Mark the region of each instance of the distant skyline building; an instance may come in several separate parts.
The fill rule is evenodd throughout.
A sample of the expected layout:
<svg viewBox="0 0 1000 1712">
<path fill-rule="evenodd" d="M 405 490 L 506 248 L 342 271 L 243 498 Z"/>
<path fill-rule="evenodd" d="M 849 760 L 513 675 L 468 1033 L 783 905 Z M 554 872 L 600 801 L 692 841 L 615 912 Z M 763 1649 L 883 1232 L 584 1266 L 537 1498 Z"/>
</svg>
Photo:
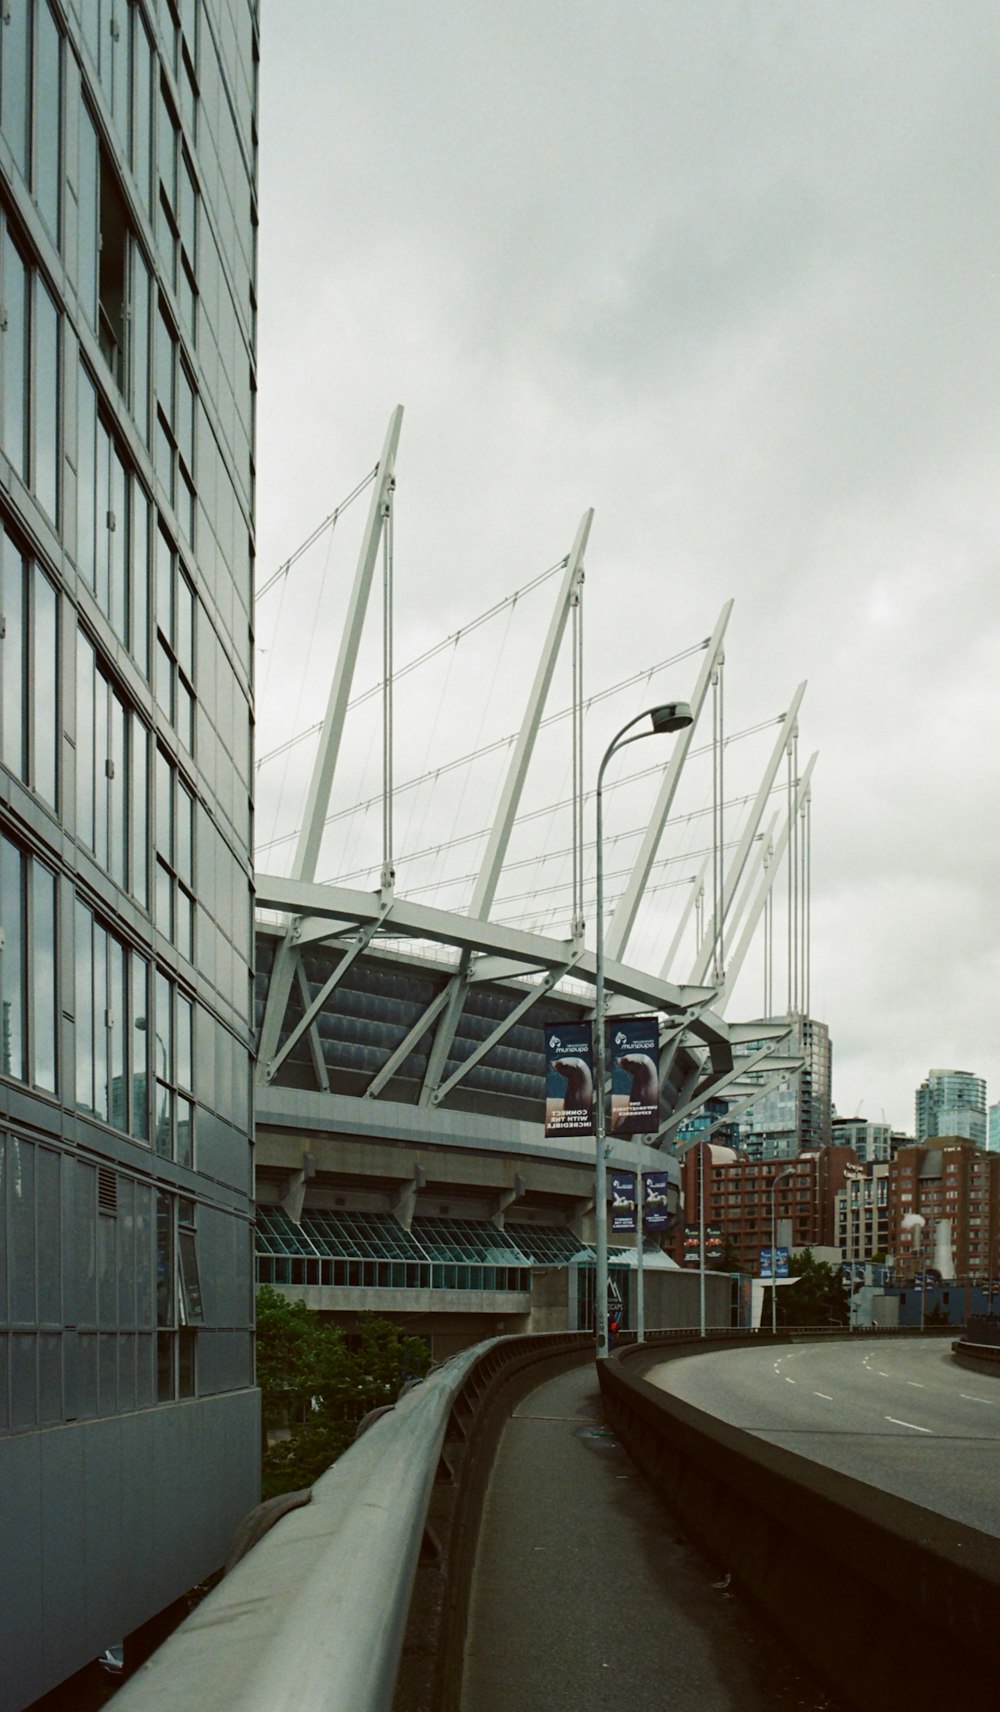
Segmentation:
<svg viewBox="0 0 1000 1712">
<path fill-rule="evenodd" d="M 253 1358 L 252 933 L 252 769 L 257 11 L 255 0 L 14 0 L 0 26 L 0 953 L 0 1704 L 16 1712 L 92 1661 L 223 1565 L 236 1526 L 259 1497 L 259 1402 Z"/>
<path fill-rule="evenodd" d="M 892 1156 L 892 1127 L 885 1123 L 876 1123 L 856 1117 L 852 1118 L 835 1116 L 832 1121 L 832 1136 L 833 1142 L 852 1147 L 860 1164 L 870 1164 L 888 1162 Z"/>
<path fill-rule="evenodd" d="M 988 1106 L 988 1124 L 987 1147 L 990 1152 L 1000 1153 L 1000 1101 Z"/>
<path fill-rule="evenodd" d="M 762 1160 L 794 1157 L 799 1152 L 831 1145 L 832 1136 L 832 1048 L 827 1024 L 797 1012 L 790 1017 L 759 1019 L 768 1023 L 789 1022 L 792 1029 L 781 1047 L 782 1053 L 802 1055 L 806 1061 L 800 1074 L 790 1076 L 786 1084 L 763 1095 L 740 1119 L 739 1149 L 749 1157 Z M 760 1043 L 752 1040 L 741 1042 L 733 1056 L 751 1056 Z"/>
<path fill-rule="evenodd" d="M 918 1145 L 936 1136 L 958 1136 L 985 1148 L 987 1140 L 987 1100 L 985 1079 L 967 1071 L 944 1068 L 932 1068 L 915 1094 L 915 1132 Z"/>
</svg>

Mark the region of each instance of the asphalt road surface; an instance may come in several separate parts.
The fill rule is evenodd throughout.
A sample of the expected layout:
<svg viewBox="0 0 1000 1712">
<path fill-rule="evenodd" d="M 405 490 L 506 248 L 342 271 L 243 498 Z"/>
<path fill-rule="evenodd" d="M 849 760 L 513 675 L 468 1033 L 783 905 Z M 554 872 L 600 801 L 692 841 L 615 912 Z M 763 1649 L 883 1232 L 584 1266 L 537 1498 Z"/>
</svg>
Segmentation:
<svg viewBox="0 0 1000 1712">
<path fill-rule="evenodd" d="M 902 1341 L 817 1342 L 778 1349 L 744 1349 L 694 1355 L 653 1366 L 644 1375 L 645 1379 L 696 1407 L 778 1445 L 995 1536 L 1000 1536 L 1000 1462 L 1000 1375 L 979 1374 L 953 1363 L 948 1343 L 934 1338 Z"/>
</svg>

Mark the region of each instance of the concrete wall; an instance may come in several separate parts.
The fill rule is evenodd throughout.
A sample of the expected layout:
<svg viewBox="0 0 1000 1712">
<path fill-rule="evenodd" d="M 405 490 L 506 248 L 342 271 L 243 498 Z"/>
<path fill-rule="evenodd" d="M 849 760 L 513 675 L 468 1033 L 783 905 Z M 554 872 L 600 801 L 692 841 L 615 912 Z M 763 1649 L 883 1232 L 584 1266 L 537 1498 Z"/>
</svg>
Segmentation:
<svg viewBox="0 0 1000 1712">
<path fill-rule="evenodd" d="M 249 1390 L 0 1439 L 0 1486 L 6 1497 L 0 1528 L 0 1712 L 18 1712 L 222 1566 L 238 1522 L 259 1500 L 260 1393 Z"/>
</svg>

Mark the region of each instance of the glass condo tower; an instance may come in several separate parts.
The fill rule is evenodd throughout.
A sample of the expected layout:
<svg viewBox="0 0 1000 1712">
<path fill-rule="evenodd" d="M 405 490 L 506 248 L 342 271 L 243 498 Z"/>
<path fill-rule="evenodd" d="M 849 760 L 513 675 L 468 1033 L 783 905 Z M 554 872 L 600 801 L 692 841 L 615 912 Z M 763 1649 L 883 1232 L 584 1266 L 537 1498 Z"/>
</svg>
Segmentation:
<svg viewBox="0 0 1000 1712">
<path fill-rule="evenodd" d="M 257 12 L 255 0 L 6 0 L 0 29 L 0 1393 L 0 1709 L 22 1708 L 221 1565 L 236 1523 L 258 1500 L 259 1415 L 252 1356 L 251 823 Z"/>
</svg>

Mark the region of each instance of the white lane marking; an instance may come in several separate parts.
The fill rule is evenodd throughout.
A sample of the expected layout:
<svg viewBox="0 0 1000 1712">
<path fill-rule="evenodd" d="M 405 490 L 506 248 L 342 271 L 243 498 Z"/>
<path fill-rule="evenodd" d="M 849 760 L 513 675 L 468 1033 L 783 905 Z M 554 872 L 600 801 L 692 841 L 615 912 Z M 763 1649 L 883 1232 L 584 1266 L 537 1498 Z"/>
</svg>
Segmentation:
<svg viewBox="0 0 1000 1712">
<path fill-rule="evenodd" d="M 907 1422 L 896 1418 L 887 1416 L 885 1419 L 893 1424 L 897 1424 L 925 1434 L 932 1434 L 932 1429 L 927 1429 L 916 1424 Z"/>
<path fill-rule="evenodd" d="M 831 1395 L 816 1391 L 812 1394 L 817 1397 L 832 1401 L 833 1399 Z"/>
<path fill-rule="evenodd" d="M 792 1378 L 786 1375 L 785 1378 L 786 1382 L 795 1385 L 796 1381 Z"/>
<path fill-rule="evenodd" d="M 912 1387 L 917 1388 L 925 1388 L 921 1382 L 907 1381 L 906 1380 L 906 1384 Z"/>
<path fill-rule="evenodd" d="M 882 1370 L 877 1370 L 879 1376 L 888 1378 L 889 1374 Z"/>
<path fill-rule="evenodd" d="M 989 1405 L 993 1405 L 994 1399 L 988 1399 L 969 1394 L 960 1394 L 960 1397 L 964 1400 L 976 1401 Z"/>
</svg>

